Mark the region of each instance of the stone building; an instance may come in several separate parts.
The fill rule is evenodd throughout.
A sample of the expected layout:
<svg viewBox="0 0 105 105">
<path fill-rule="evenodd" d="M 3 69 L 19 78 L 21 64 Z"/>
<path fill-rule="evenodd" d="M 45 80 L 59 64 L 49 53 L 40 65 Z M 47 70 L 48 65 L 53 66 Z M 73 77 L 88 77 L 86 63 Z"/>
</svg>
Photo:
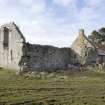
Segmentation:
<svg viewBox="0 0 105 105">
<path fill-rule="evenodd" d="M 85 30 L 81 29 L 79 31 L 79 35 L 72 45 L 71 48 L 77 55 L 77 59 L 79 59 L 76 61 L 82 64 L 91 64 L 96 62 L 97 54 L 98 56 L 97 50 L 94 44 L 90 42 L 88 38 L 85 36 L 84 31 Z"/>
<path fill-rule="evenodd" d="M 73 51 L 69 48 L 59 48 L 51 46 L 45 46 L 32 44 L 26 43 L 25 39 L 23 35 L 15 23 L 8 23 L 10 24 L 5 24 L 1 26 L 0 31 L 0 67 L 3 68 L 10 69 L 21 70 L 19 69 L 28 70 L 49 70 L 66 69 L 70 63 L 71 65 L 72 63 L 72 59 L 73 59 L 72 55 L 74 55 Z"/>
<path fill-rule="evenodd" d="M 12 23 L 2 25 L 0 28 L 0 67 L 2 68 L 18 70 L 55 70 L 68 69 L 68 67 L 77 63 L 84 64 L 90 64 L 96 62 L 97 56 L 103 57 L 104 59 L 105 55 L 105 47 L 103 50 L 103 48 L 99 46 L 97 47 L 92 43 L 88 40 L 88 38 L 84 35 L 84 31 L 82 28 L 79 32 L 79 35 L 72 45 L 71 48 L 59 48 L 51 46 L 45 45 L 41 45 L 26 43 L 25 39 L 23 35 L 16 24 L 12 22 Z"/>
<path fill-rule="evenodd" d="M 23 55 L 23 47 L 25 43 L 25 39 L 23 35 L 17 26 L 13 23 L 8 23 L 10 24 L 5 24 L 0 27 L 0 67 L 4 68 L 13 69 L 18 69 L 20 68 L 19 65 L 18 65 Z"/>
</svg>

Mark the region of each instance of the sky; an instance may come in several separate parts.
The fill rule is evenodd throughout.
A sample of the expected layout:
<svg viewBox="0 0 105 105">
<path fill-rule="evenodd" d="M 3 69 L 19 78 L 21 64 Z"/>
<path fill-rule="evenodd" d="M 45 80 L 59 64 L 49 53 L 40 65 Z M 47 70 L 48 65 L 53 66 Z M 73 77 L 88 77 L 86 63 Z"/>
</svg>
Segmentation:
<svg viewBox="0 0 105 105">
<path fill-rule="evenodd" d="M 78 32 L 81 28 L 85 30 L 85 34 L 88 35 L 90 35 L 93 30 L 96 30 L 102 27 L 105 27 L 105 0 L 0 0 L 0 25 L 5 24 L 3 23 L 13 22 L 13 21 L 17 24 L 24 35 L 26 39 L 26 41 L 31 43 L 38 44 L 47 45 L 51 45 L 59 47 L 70 47 L 73 42 L 78 35 Z"/>
</svg>

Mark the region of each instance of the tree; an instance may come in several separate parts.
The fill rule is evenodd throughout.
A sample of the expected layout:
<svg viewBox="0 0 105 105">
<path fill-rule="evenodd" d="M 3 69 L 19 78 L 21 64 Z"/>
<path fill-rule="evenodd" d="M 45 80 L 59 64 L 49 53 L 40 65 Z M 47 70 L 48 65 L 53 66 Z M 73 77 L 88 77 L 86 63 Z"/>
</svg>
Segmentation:
<svg viewBox="0 0 105 105">
<path fill-rule="evenodd" d="M 100 39 L 101 41 L 101 37 L 100 33 L 95 30 L 94 30 L 89 37 L 89 38 L 92 42 L 96 44 L 101 42 Z"/>
<path fill-rule="evenodd" d="M 105 28 L 101 28 L 100 30 L 99 28 L 99 31 L 94 30 L 89 37 L 89 38 L 93 43 L 98 44 L 102 44 L 104 42 L 105 44 Z"/>
<path fill-rule="evenodd" d="M 104 36 L 105 36 L 105 28 L 104 27 L 100 29 L 99 28 L 99 33 Z"/>
<path fill-rule="evenodd" d="M 105 42 L 105 28 L 101 28 L 99 31 L 101 35 L 101 42 Z"/>
</svg>

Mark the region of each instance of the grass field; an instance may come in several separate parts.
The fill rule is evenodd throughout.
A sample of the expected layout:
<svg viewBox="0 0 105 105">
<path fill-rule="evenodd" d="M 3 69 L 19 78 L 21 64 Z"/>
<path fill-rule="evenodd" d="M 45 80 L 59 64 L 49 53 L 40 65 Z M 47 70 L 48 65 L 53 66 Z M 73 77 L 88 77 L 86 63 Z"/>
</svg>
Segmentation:
<svg viewBox="0 0 105 105">
<path fill-rule="evenodd" d="M 87 71 L 80 73 L 72 73 L 67 75 L 68 78 L 64 79 L 56 79 L 52 78 L 42 79 L 35 79 L 29 78 L 31 79 L 26 79 L 23 77 L 15 75 L 15 73 L 11 71 L 11 72 L 7 70 L 0 70 L 0 105 L 105 105 L 105 73 L 103 72 Z"/>
</svg>

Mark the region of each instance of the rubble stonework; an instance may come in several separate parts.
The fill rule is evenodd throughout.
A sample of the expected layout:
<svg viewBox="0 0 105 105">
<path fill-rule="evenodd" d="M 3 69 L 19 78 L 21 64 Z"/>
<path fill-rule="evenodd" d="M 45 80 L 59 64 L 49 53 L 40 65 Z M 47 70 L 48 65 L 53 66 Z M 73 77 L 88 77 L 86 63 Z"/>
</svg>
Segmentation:
<svg viewBox="0 0 105 105">
<path fill-rule="evenodd" d="M 23 59 L 26 59 L 23 61 L 27 64 L 25 65 L 28 70 L 56 70 L 63 69 L 67 69 L 67 68 L 69 64 L 72 64 L 72 60 L 73 56 L 72 58 L 73 53 L 71 49 L 69 48 L 59 48 L 51 46 L 39 45 L 33 44 L 33 45 L 28 43 L 26 44 L 27 48 L 26 55 Z"/>
</svg>

